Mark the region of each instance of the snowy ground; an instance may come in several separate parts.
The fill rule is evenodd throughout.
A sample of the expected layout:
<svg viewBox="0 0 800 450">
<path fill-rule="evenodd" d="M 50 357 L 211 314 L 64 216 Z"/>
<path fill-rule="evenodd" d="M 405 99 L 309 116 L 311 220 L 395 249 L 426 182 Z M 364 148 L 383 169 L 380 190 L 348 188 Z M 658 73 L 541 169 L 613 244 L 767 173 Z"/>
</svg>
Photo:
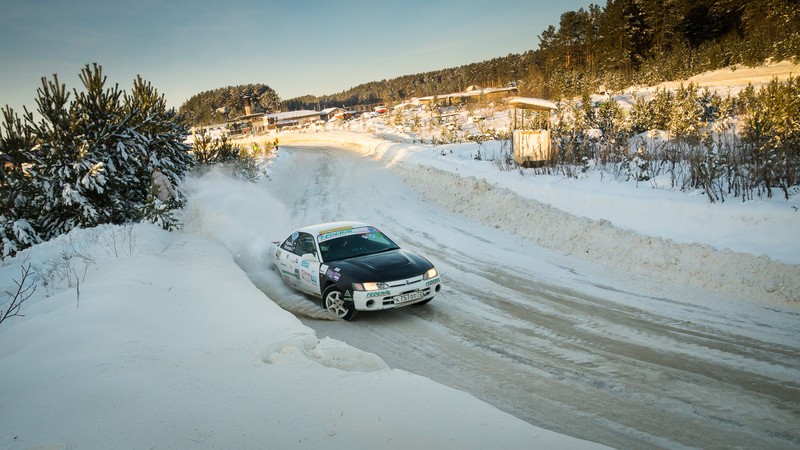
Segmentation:
<svg viewBox="0 0 800 450">
<path fill-rule="evenodd" d="M 0 324 L 0 448 L 308 448 L 582 448 L 599 443 L 620 448 L 800 448 L 800 255 L 798 198 L 711 205 L 700 195 L 609 181 L 595 175 L 576 181 L 500 170 L 486 159 L 502 150 L 497 143 L 433 146 L 416 144 L 376 120 L 348 132 L 281 134 L 279 155 L 273 162 L 269 180 L 250 185 L 215 173 L 186 183 L 190 198 L 184 231 L 172 234 L 144 225 L 83 230 L 38 246 L 0 264 L 0 287 L 11 291 L 23 265 L 30 262 L 38 288 L 22 314 Z M 427 306 L 363 315 L 353 324 L 330 320 L 313 301 L 286 289 L 265 263 L 264 248 L 299 225 L 344 218 L 373 222 L 406 247 L 428 256 L 444 274 L 445 291 Z M 472 158 L 480 149 L 485 161 Z"/>
<path fill-rule="evenodd" d="M 442 156 L 439 148 L 392 143 L 353 133 L 284 136 L 269 179 L 257 184 L 241 183 L 215 173 L 185 186 L 191 194 L 184 232 L 171 234 L 146 226 L 81 231 L 36 247 L 2 264 L 2 286 L 11 287 L 24 260 L 32 263 L 41 285 L 21 317 L 0 325 L 0 443 L 8 448 L 51 447 L 353 447 L 576 448 L 598 442 L 615 447 L 783 447 L 800 445 L 796 430 L 800 368 L 798 309 L 790 287 L 739 289 L 734 295 L 714 286 L 704 274 L 689 275 L 663 268 L 631 273 L 614 265 L 631 257 L 614 257 L 633 237 L 607 224 L 539 205 L 548 214 L 523 215 L 520 200 L 500 186 L 502 177 L 527 178 L 490 169 L 489 163 L 471 160 L 466 145 Z M 263 249 L 299 224 L 349 218 L 374 222 L 404 245 L 430 257 L 445 274 L 445 293 L 424 308 L 365 315 L 352 324 L 327 320 L 313 301 L 287 290 L 265 264 Z M 684 252 L 699 247 L 720 264 L 735 254 L 689 244 L 670 244 L 682 262 Z M 525 236 L 525 229 L 549 229 L 545 237 Z M 485 171 L 487 181 L 471 177 L 470 170 Z M 577 250 L 567 251 L 550 243 L 564 241 Z M 308 328 L 272 301 L 300 316 Z M 652 257 L 647 246 L 638 245 L 642 257 Z M 798 266 L 764 260 L 792 271 Z M 435 166 L 446 162 L 454 166 L 447 172 Z M 307 142 L 301 146 L 284 146 L 294 139 Z M 586 252 L 601 254 L 599 266 Z M 743 264 L 763 259 L 751 255 Z M 514 220 L 524 217 L 524 230 Z"/>
<path fill-rule="evenodd" d="M 83 230 L 38 246 L 2 263 L 0 281 L 7 289 L 21 279 L 19 264 L 31 264 L 39 288 L 23 310 L 25 317 L 10 318 L 0 328 L 0 448 L 428 448 L 592 448 L 598 446 L 534 427 L 470 396 L 408 372 L 388 368 L 380 358 L 331 339 L 321 338 L 263 295 L 235 263 L 230 249 L 205 235 L 192 232 L 229 226 L 235 231 L 243 213 L 258 214 L 264 235 L 271 235 L 272 217 L 281 211 L 267 207 L 270 200 L 250 187 L 227 179 L 225 194 L 215 190 L 221 182 L 212 176 L 195 187 L 197 198 L 186 232 L 170 234 L 153 226 L 111 227 Z M 204 215 L 242 201 L 241 196 L 249 193 L 259 211 L 238 211 L 233 216 Z M 250 256 L 259 259 L 258 237 L 249 243 Z M 228 245 L 243 237 L 229 233 Z"/>
</svg>

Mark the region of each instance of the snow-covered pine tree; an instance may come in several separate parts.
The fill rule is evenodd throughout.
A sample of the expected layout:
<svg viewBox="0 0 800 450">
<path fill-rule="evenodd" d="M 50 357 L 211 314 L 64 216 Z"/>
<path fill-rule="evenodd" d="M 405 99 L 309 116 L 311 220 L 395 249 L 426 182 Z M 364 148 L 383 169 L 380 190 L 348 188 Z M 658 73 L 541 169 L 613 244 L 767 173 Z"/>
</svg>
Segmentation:
<svg viewBox="0 0 800 450">
<path fill-rule="evenodd" d="M 42 77 L 42 87 L 37 90 L 37 110 L 41 118 L 35 122 L 32 115 L 26 115 L 25 119 L 32 134 L 36 136 L 38 144 L 33 148 L 34 162 L 30 169 L 31 181 L 37 191 L 34 201 L 41 236 L 44 240 L 67 232 L 81 224 L 80 217 L 96 215 L 96 211 L 84 196 L 79 188 L 82 175 L 78 171 L 84 150 L 77 138 L 75 111 L 69 100 L 69 93 L 64 84 L 59 83 L 57 75 L 53 75 L 52 81 Z"/>
<path fill-rule="evenodd" d="M 141 143 L 128 127 L 130 117 L 125 114 L 122 102 L 122 92 L 117 85 L 106 88 L 107 79 L 102 72 L 102 67 L 95 63 L 83 68 L 79 76 L 84 88 L 83 92 L 75 91 L 75 124 L 79 149 L 78 159 L 74 164 L 80 179 L 75 189 L 88 201 L 77 219 L 80 227 L 89 227 L 107 223 L 124 223 L 132 218 L 137 203 L 135 198 L 130 197 L 131 188 L 136 185 L 137 168 L 141 163 Z"/>
<path fill-rule="evenodd" d="M 154 211 L 153 217 L 167 229 L 175 224 L 166 225 L 167 218 L 174 222 L 172 211 L 183 203 L 177 184 L 193 163 L 190 147 L 184 143 L 188 128 L 174 109 L 167 109 L 166 102 L 151 85 L 137 77 L 130 97 L 116 86 L 108 87 L 100 65 L 85 65 L 79 76 L 84 90 L 69 92 L 55 74 L 51 80 L 42 77 L 42 86 L 37 91 L 38 119 L 26 111 L 22 121 L 8 107 L 4 112 L 5 120 L 0 138 L 0 157 L 4 166 L 0 176 L 0 242 L 2 255 L 6 256 L 33 244 L 65 233 L 77 227 L 90 227 L 105 223 L 122 223 L 141 218 L 144 210 Z M 174 184 L 173 197 L 156 205 L 151 199 L 152 175 L 157 168 Z"/>
<path fill-rule="evenodd" d="M 151 185 L 151 176 L 156 169 L 160 170 L 169 180 L 174 188 L 175 196 L 169 204 L 170 208 L 179 207 L 183 201 L 183 196 L 180 190 L 180 183 L 186 173 L 195 162 L 190 146 L 184 142 L 189 132 L 183 118 L 174 108 L 167 108 L 166 99 L 150 84 L 137 75 L 130 95 L 125 94 L 124 105 L 126 115 L 130 116 L 129 124 L 132 128 L 141 146 L 141 160 L 137 167 L 138 170 L 136 184 L 132 187 L 135 191 L 140 204 L 148 204 Z"/>
<path fill-rule="evenodd" d="M 3 127 L 0 131 L 0 159 L 2 159 L 3 169 L 0 173 L 0 243 L 0 258 L 4 258 L 41 241 L 32 221 L 35 216 L 32 200 L 35 194 L 33 186 L 27 178 L 25 170 L 32 162 L 32 156 L 31 151 L 34 145 L 34 139 L 29 128 L 25 127 L 22 121 L 10 107 L 6 106 L 3 111 Z"/>
<path fill-rule="evenodd" d="M 185 174 L 194 163 L 194 158 L 190 152 L 191 147 L 184 142 L 189 128 L 184 124 L 183 117 L 177 114 L 174 108 L 167 108 L 166 101 L 150 83 L 137 76 L 130 95 L 125 95 L 124 109 L 131 118 L 130 123 L 134 130 L 141 147 L 141 161 L 138 167 L 137 181 L 130 191 L 138 197 L 136 217 L 141 220 L 149 221 L 169 230 L 177 227 L 177 220 L 172 211 L 181 206 L 184 200 L 180 188 L 180 182 Z M 165 201 L 159 200 L 153 191 L 152 176 L 156 170 L 162 171 L 173 187 L 174 197 Z"/>
</svg>

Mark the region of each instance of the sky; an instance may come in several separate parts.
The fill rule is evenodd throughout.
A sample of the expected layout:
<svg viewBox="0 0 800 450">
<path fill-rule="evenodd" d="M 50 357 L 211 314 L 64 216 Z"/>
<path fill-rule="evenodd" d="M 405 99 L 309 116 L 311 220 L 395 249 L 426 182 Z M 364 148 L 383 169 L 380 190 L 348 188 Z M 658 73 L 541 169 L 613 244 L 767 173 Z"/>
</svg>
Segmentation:
<svg viewBox="0 0 800 450">
<path fill-rule="evenodd" d="M 540 1 L 536 0 L 398 0 L 387 2 L 370 0 L 324 1 L 246 1 L 216 2 L 141 0 L 134 1 L 60 0 L 0 0 L 0 87 L 0 106 L 9 105 L 16 111 L 35 109 L 36 90 L 41 86 L 41 78 L 55 75 L 70 89 L 79 88 L 79 72 L 85 64 L 99 63 L 110 83 L 117 83 L 127 91 L 138 73 L 164 95 L 169 105 L 177 108 L 189 98 L 201 92 L 227 86 L 261 83 L 272 87 L 283 100 L 299 96 L 333 94 L 367 82 L 463 65 L 538 48 L 538 36 L 550 25 L 557 26 L 561 13 L 588 7 L 589 0 Z"/>
</svg>

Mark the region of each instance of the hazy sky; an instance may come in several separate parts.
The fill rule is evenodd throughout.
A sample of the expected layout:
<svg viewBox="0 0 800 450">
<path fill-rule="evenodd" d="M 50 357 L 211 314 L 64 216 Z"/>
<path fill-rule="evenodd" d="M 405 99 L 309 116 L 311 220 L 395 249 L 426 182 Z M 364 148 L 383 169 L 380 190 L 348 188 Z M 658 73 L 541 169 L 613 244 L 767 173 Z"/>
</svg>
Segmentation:
<svg viewBox="0 0 800 450">
<path fill-rule="evenodd" d="M 36 89 L 41 86 L 41 77 L 56 73 L 69 89 L 80 87 L 78 73 L 85 64 L 99 62 L 109 80 L 128 92 L 137 73 L 164 95 L 171 106 L 177 107 L 194 94 L 221 87 L 252 83 L 268 84 L 283 100 L 306 94 L 320 95 L 337 93 L 362 83 L 462 65 L 538 48 L 538 35 L 549 25 L 557 26 L 561 13 L 590 5 L 588 0 L 327 0 L 237 1 L 139 0 L 0 0 L 0 106 L 8 104 L 21 113 L 22 105 L 35 110 Z"/>
</svg>

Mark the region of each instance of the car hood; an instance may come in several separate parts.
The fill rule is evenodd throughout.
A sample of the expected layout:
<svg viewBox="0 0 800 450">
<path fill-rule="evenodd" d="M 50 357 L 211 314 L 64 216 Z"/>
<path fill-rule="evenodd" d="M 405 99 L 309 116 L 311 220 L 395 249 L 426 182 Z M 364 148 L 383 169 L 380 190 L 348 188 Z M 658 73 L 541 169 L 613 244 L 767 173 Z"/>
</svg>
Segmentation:
<svg viewBox="0 0 800 450">
<path fill-rule="evenodd" d="M 409 278 L 424 274 L 428 270 L 434 266 L 424 258 L 412 252 L 401 249 L 351 258 L 334 262 L 330 264 L 357 281 L 390 281 Z"/>
</svg>

